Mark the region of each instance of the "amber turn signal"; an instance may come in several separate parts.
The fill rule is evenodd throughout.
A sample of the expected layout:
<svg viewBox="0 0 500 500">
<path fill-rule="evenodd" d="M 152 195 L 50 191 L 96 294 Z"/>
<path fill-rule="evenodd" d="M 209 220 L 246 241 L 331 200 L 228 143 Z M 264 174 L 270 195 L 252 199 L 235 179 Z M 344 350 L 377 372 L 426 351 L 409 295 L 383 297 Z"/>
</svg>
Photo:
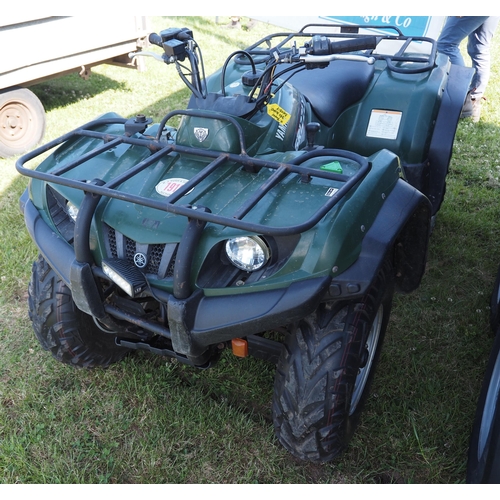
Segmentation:
<svg viewBox="0 0 500 500">
<path fill-rule="evenodd" d="M 248 344 L 246 340 L 238 338 L 231 340 L 232 350 L 233 354 L 238 357 L 247 357 L 248 355 Z"/>
</svg>

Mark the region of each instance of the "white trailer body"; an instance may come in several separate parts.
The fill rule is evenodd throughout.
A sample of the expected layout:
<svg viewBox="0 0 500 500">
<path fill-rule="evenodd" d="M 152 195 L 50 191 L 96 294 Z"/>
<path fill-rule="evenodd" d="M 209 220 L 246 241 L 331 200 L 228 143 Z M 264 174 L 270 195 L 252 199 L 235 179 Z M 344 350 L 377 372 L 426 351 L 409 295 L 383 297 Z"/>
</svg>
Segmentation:
<svg viewBox="0 0 500 500">
<path fill-rule="evenodd" d="M 84 78 L 88 78 L 91 68 L 104 63 L 120 65 L 142 70 L 143 58 L 129 59 L 128 54 L 146 46 L 149 29 L 148 18 L 143 16 L 64 16 L 53 16 L 35 19 L 19 14 L 5 14 L 0 21 L 0 52 L 1 56 L 0 75 L 0 156 L 5 157 L 23 153 L 33 147 L 42 139 L 45 128 L 45 115 L 42 104 L 34 94 L 25 87 L 70 73 L 77 72 Z"/>
</svg>

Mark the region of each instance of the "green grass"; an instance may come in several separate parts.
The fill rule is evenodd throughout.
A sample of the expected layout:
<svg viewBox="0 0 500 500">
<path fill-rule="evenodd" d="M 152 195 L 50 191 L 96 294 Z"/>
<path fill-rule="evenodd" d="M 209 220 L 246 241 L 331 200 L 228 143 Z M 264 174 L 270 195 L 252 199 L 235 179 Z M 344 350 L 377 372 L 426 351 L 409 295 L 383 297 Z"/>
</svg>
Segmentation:
<svg viewBox="0 0 500 500">
<path fill-rule="evenodd" d="M 480 124 L 463 121 L 459 124 L 445 199 L 431 238 L 427 270 L 420 288 L 412 294 L 396 296 L 388 333 L 372 391 L 360 425 L 347 452 L 333 464 L 306 464 L 292 458 L 274 439 L 270 412 L 274 367 L 254 359 L 239 360 L 226 353 L 215 368 L 202 372 L 144 352 L 106 370 L 75 370 L 61 364 L 39 348 L 27 316 L 26 291 L 36 250 L 27 233 L 17 203 L 28 181 L 15 173 L 14 159 L 0 161 L 0 483 L 464 483 L 468 441 L 481 382 L 492 340 L 489 329 L 489 297 L 500 260 L 499 243 L 500 215 L 500 73 L 500 37 L 494 39 L 492 76 Z M 37 85 L 34 89 L 47 109 L 46 142 L 111 109 L 127 117 L 141 112 L 158 121 L 168 110 L 185 107 L 188 97 L 174 70 L 148 58 L 145 74 L 110 66 L 96 67 L 89 82 L 72 75 Z M 222 64 L 224 56 L 263 35 L 268 29 L 262 24 L 248 30 L 215 29 L 214 18 L 153 19 L 153 30 L 182 25 L 192 28 L 203 50 L 208 74 Z"/>
</svg>

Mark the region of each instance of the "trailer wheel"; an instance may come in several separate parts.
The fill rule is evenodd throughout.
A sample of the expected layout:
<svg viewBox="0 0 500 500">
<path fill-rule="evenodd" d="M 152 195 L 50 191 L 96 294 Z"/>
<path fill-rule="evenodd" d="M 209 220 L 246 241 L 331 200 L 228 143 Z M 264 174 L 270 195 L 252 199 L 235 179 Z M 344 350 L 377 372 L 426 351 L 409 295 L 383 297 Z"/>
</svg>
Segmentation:
<svg viewBox="0 0 500 500">
<path fill-rule="evenodd" d="M 286 342 L 276 372 L 273 402 L 273 417 L 276 436 L 283 446 L 299 459 L 316 462 L 330 462 L 345 449 L 355 429 L 373 377 L 390 314 L 393 291 L 392 267 L 387 265 L 380 272 L 372 287 L 362 299 L 325 306 L 298 323 L 296 330 Z"/>
<path fill-rule="evenodd" d="M 42 139 L 45 132 L 45 111 L 42 104 L 36 95 L 28 89 L 16 87 L 0 91 L 0 157 L 6 158 L 24 153 L 39 143 Z"/>
</svg>

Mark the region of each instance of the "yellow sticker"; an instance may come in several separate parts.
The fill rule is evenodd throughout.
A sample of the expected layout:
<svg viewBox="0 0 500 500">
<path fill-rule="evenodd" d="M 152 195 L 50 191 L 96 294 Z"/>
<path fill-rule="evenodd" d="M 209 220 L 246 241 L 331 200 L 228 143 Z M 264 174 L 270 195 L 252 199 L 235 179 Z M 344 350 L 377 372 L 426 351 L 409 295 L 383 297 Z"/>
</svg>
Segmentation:
<svg viewBox="0 0 500 500">
<path fill-rule="evenodd" d="M 270 116 L 275 120 L 279 122 L 282 125 L 286 125 L 289 120 L 291 116 L 289 113 L 288 113 L 276 103 L 272 103 L 274 104 L 269 104 L 267 107 L 267 111 Z"/>
</svg>

